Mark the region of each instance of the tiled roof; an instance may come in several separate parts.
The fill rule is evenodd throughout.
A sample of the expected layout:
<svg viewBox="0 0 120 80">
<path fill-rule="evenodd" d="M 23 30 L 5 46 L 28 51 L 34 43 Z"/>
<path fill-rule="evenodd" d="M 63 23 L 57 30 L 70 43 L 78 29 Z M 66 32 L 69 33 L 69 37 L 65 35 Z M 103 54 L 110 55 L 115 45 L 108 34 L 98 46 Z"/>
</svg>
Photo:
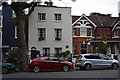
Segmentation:
<svg viewBox="0 0 120 80">
<path fill-rule="evenodd" d="M 81 16 L 72 16 L 72 23 L 73 23 Z"/>
<path fill-rule="evenodd" d="M 111 15 L 110 14 L 106 15 L 104 14 L 96 13 L 94 14 L 94 13 L 89 16 L 87 16 L 93 23 L 97 25 L 97 27 L 111 27 L 112 28 L 119 20 L 120 22 L 120 17 L 111 17 Z M 72 16 L 72 21 L 74 22 L 81 16 Z"/>
</svg>

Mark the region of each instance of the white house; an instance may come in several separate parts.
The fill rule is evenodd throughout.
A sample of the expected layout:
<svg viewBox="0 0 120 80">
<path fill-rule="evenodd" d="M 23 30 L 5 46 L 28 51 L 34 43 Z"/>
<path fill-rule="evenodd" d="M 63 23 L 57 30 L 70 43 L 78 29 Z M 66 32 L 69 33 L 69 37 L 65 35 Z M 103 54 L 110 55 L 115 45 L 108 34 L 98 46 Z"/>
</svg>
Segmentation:
<svg viewBox="0 0 120 80">
<path fill-rule="evenodd" d="M 28 35 L 29 33 L 28 40 L 28 46 L 31 54 L 32 54 L 31 51 L 32 50 L 36 49 L 39 50 L 41 55 L 50 55 L 52 56 L 57 53 L 63 52 L 69 50 L 71 54 L 72 52 L 72 23 L 71 8 L 69 7 L 43 7 L 37 6 L 39 7 L 35 7 L 35 9 L 31 15 L 30 16 L 28 24 L 29 24 L 28 33 L 29 31 Z"/>
</svg>

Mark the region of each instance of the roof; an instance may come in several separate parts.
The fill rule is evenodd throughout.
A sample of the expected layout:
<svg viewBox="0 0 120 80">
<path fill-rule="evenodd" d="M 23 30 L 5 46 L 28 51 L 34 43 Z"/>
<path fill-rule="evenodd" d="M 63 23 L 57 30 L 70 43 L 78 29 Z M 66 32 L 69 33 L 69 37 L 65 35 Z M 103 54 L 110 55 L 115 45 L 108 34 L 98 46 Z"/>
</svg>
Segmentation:
<svg viewBox="0 0 120 80">
<path fill-rule="evenodd" d="M 110 27 L 108 28 L 112 27 L 111 28 L 120 21 L 120 17 L 111 17 L 111 15 L 110 14 L 104 15 L 106 14 L 94 13 L 93 13 L 89 16 L 87 16 L 93 23 L 97 25 L 97 27 Z M 78 18 L 82 16 L 72 16 L 72 20 L 73 24 L 77 19 L 80 19 Z"/>
</svg>

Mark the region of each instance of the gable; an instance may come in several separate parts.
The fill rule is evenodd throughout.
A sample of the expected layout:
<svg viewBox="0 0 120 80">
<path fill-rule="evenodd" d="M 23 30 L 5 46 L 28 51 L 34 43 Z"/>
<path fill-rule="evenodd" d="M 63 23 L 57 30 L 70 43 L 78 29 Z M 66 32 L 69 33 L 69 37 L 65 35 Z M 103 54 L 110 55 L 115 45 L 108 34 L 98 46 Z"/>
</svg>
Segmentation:
<svg viewBox="0 0 120 80">
<path fill-rule="evenodd" d="M 73 22 L 72 26 L 81 26 L 79 25 L 83 26 L 85 25 L 89 27 L 91 26 L 91 25 L 96 28 L 97 27 L 84 13 L 83 15 L 78 18 L 78 19 Z"/>
<path fill-rule="evenodd" d="M 113 26 L 113 30 L 116 29 L 120 29 L 120 21 L 119 21 Z"/>
</svg>

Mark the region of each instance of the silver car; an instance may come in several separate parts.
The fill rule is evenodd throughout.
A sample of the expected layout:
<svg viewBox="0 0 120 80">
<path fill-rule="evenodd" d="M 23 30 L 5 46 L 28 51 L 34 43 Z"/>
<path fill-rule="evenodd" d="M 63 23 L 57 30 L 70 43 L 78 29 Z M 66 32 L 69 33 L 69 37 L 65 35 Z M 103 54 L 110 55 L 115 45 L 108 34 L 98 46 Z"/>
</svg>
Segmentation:
<svg viewBox="0 0 120 80">
<path fill-rule="evenodd" d="M 78 68 L 88 70 L 93 69 L 102 69 L 107 68 L 118 69 L 119 65 L 119 61 L 111 58 L 111 57 L 108 56 L 103 54 L 83 54 L 79 55 L 79 56 L 76 60 L 75 67 L 80 67 Z"/>
</svg>

